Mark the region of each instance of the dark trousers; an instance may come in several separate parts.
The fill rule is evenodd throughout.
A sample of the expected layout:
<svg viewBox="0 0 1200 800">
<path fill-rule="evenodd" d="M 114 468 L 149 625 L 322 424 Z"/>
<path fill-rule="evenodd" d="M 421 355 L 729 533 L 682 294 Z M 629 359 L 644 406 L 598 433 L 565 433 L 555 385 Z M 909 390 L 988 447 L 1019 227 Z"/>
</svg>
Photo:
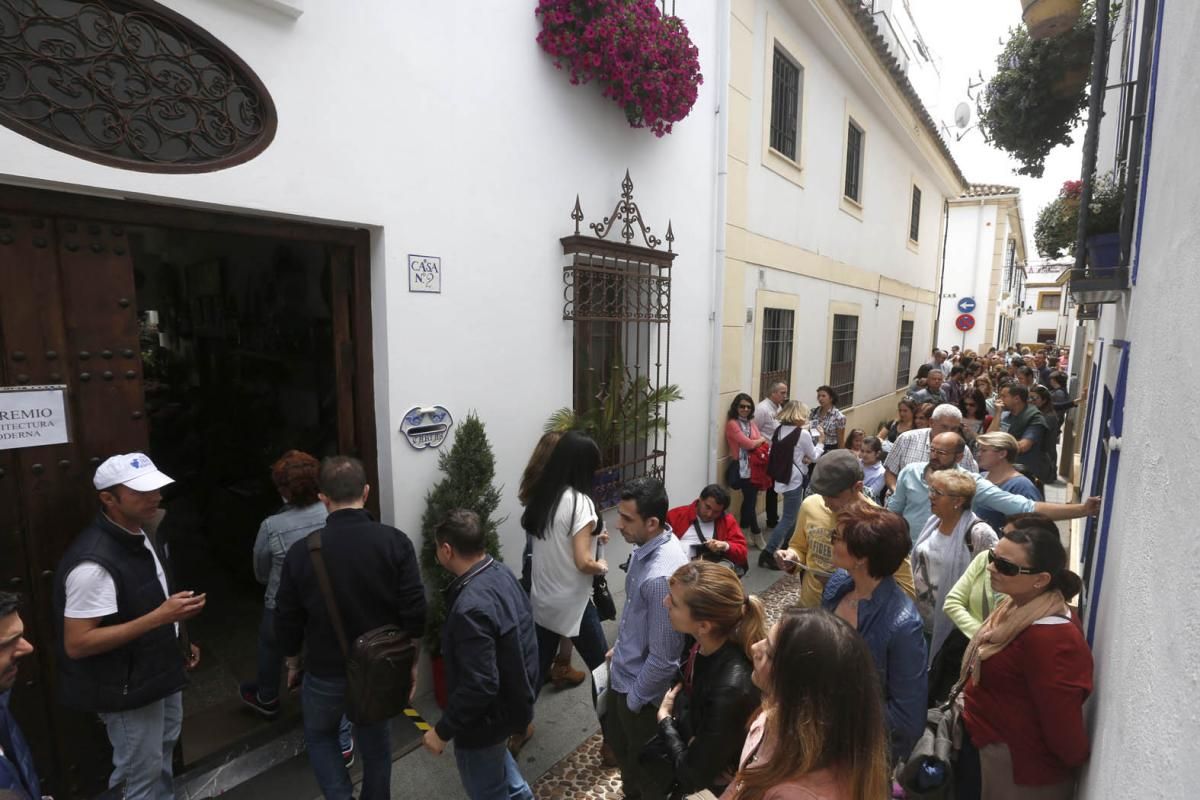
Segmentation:
<svg viewBox="0 0 1200 800">
<path fill-rule="evenodd" d="M 761 532 L 757 520 L 757 513 L 756 509 L 757 503 L 758 488 L 753 485 L 749 479 L 743 479 L 738 488 L 742 494 L 742 503 L 739 517 L 739 524 L 743 532 L 757 534 Z"/>
<path fill-rule="evenodd" d="M 774 489 L 772 483 L 772 487 L 766 490 L 765 500 L 766 524 L 768 528 L 773 529 L 777 526 L 779 521 L 778 510 L 778 496 Z"/>
<path fill-rule="evenodd" d="M 665 760 L 656 758 L 643 762 L 638 759 L 643 746 L 657 733 L 657 707 L 648 703 L 635 713 L 627 706 L 627 695 L 610 689 L 606 695 L 606 712 L 604 722 L 607 741 L 617 757 L 625 798 L 629 800 L 664 800 L 668 797 L 674 778 L 673 766 Z"/>
</svg>

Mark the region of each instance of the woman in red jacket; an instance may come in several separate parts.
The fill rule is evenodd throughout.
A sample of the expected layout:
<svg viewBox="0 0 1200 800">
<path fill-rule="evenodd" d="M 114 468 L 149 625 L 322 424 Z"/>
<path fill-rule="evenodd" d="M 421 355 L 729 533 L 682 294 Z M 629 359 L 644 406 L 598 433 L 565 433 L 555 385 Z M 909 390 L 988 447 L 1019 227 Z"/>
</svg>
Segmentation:
<svg viewBox="0 0 1200 800">
<path fill-rule="evenodd" d="M 767 443 L 752 419 L 755 408 L 753 397 L 739 392 L 732 402 L 727 417 L 725 431 L 728 447 L 729 462 L 726 473 L 729 488 L 743 493 L 739 521 L 741 528 L 755 536 L 757 546 L 761 547 L 765 544 L 756 540 L 761 537 L 756 510 L 758 489 L 751 481 L 750 464 L 750 453 Z"/>
<path fill-rule="evenodd" d="M 960 754 L 960 779 L 968 776 L 974 750 L 978 751 L 983 800 L 1068 800 L 1073 797 L 1077 770 L 1088 758 L 1089 742 L 1083 716 L 1083 705 L 1092 690 L 1092 656 L 1078 626 L 1073 623 L 1067 603 L 1081 589 L 1081 579 L 1067 568 L 1067 557 L 1054 522 L 1040 515 L 1026 514 L 1011 517 L 1002 537 L 989 555 L 988 575 L 996 592 L 1007 595 L 974 636 L 963 660 L 963 675 L 967 676 L 963 717 L 969 738 Z M 957 798 L 980 796 L 960 788 Z"/>
</svg>

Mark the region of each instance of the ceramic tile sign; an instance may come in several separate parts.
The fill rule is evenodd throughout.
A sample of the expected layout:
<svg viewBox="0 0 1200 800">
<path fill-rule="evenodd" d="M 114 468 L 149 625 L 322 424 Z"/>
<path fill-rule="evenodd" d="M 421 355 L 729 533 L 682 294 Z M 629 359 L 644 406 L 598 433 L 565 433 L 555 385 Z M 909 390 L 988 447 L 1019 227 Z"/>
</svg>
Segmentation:
<svg viewBox="0 0 1200 800">
<path fill-rule="evenodd" d="M 68 443 L 70 439 L 65 406 L 65 386 L 24 386 L 20 387 L 0 387 L 0 450 L 52 445 Z"/>
<path fill-rule="evenodd" d="M 441 257 L 408 254 L 408 265 L 409 291 L 424 293 L 441 293 Z"/>
<path fill-rule="evenodd" d="M 414 407 L 405 413 L 400 431 L 406 438 L 411 446 L 416 449 L 437 448 L 445 441 L 453 422 L 450 412 L 441 405 L 423 406 Z"/>
</svg>

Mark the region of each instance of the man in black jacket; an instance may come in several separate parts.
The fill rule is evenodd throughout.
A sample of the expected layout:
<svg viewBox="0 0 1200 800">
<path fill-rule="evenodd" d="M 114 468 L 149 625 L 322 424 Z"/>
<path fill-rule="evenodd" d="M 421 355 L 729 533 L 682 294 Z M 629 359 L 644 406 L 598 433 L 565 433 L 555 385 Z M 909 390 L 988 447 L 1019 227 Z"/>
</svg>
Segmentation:
<svg viewBox="0 0 1200 800">
<path fill-rule="evenodd" d="M 72 710 L 99 713 L 113 748 L 113 769 L 108 786 L 124 785 L 124 797 L 133 800 L 169 800 L 173 797 L 172 756 L 182 723 L 181 691 L 186 682 L 185 671 L 199 664 L 200 651 L 193 643 L 186 658 L 179 624 L 201 612 L 206 598 L 191 591 L 172 592 L 167 548 L 144 533 L 159 517 L 160 488 L 173 482 L 142 452 L 110 457 L 97 468 L 93 481 L 103 511 L 72 541 L 57 570 L 53 597 L 58 655 L 57 664 L 60 701 Z"/>
<path fill-rule="evenodd" d="M 375 522 L 364 508 L 370 490 L 361 461 L 346 456 L 332 456 L 322 462 L 318 478 L 319 497 L 330 513 L 321 536 L 321 551 L 348 641 L 383 625 L 396 624 L 416 640 L 423 634 L 426 604 L 413 544 L 401 530 Z M 288 669 L 288 687 L 302 686 L 303 724 L 309 759 L 326 800 L 350 800 L 353 790 L 337 734 L 345 710 L 346 663 L 316 577 L 306 540 L 299 540 L 286 554 L 276 601 L 276 633 Z M 392 761 L 388 721 L 355 727 L 356 748 L 363 758 L 362 800 L 389 798 Z"/>
<path fill-rule="evenodd" d="M 472 511 L 456 509 L 434 530 L 437 562 L 457 577 L 447 588 L 448 615 L 442 631 L 442 653 L 445 664 L 450 700 L 444 716 L 424 737 L 424 747 L 439 756 L 449 741 L 455 741 L 455 757 L 463 785 L 471 800 L 500 797 L 533 799 L 532 793 L 507 747 L 508 736 L 524 731 L 531 720 L 538 687 L 539 665 L 537 638 L 529 599 L 511 572 L 487 554 L 479 517 Z"/>
</svg>

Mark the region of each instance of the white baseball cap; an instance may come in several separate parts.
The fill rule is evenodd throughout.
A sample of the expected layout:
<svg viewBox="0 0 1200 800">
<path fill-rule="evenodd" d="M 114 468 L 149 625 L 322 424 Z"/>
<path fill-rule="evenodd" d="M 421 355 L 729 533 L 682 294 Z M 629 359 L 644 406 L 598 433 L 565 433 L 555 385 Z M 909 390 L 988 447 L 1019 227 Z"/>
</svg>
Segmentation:
<svg viewBox="0 0 1200 800">
<path fill-rule="evenodd" d="M 175 481 L 159 471 L 149 457 L 142 453 L 135 452 L 110 457 L 97 468 L 93 481 L 95 488 L 100 491 L 117 485 L 124 485 L 135 491 L 144 492 L 153 491 Z"/>
</svg>

